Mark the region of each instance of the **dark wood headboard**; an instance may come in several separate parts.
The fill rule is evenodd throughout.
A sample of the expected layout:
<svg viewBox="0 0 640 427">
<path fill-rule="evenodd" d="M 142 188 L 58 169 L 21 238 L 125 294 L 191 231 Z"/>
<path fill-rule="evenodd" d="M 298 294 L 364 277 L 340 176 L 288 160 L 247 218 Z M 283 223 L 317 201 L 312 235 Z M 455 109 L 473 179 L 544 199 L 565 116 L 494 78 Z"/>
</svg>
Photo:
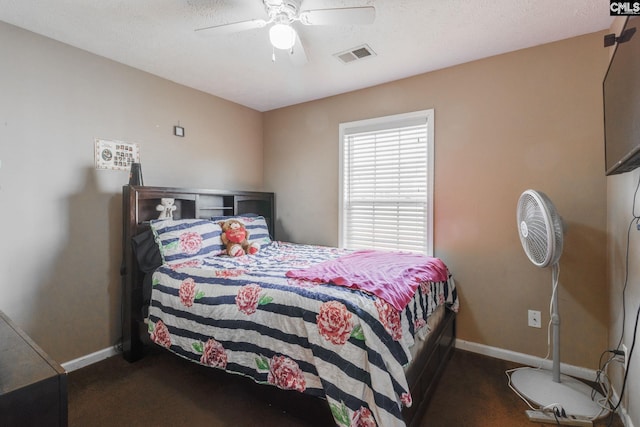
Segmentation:
<svg viewBox="0 0 640 427">
<path fill-rule="evenodd" d="M 272 237 L 275 241 L 274 231 L 275 219 L 275 200 L 274 193 L 264 192 L 238 191 L 183 188 L 138 186 L 128 185 L 123 187 L 123 257 L 121 272 L 123 289 L 122 342 L 124 359 L 134 361 L 142 357 L 144 350 L 143 338 L 146 334 L 143 315 L 143 281 L 144 275 L 140 270 L 132 246 L 132 238 L 149 229 L 149 221 L 158 218 L 159 213 L 156 208 L 162 198 L 174 198 L 176 210 L 173 214 L 174 219 L 183 219 L 194 218 L 207 219 L 213 216 L 230 215 L 238 215 L 250 213 L 265 216 Z"/>
</svg>

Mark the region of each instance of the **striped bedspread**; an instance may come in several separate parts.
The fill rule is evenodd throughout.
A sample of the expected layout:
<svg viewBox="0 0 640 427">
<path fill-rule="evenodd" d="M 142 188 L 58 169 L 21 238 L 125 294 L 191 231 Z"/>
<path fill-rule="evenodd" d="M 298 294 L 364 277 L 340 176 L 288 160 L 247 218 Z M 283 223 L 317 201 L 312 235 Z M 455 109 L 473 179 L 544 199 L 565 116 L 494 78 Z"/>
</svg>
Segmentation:
<svg viewBox="0 0 640 427">
<path fill-rule="evenodd" d="M 305 268 L 352 252 L 344 249 L 279 242 L 272 242 L 255 255 L 238 257 L 218 256 L 180 265 L 163 265 L 153 275 L 153 290 L 148 322 L 151 340 L 175 353 L 192 361 L 250 377 L 259 382 L 326 398 L 338 426 L 402 426 L 401 405 L 411 406 L 411 397 L 403 369 L 410 361 L 410 350 L 417 332 L 426 326 L 426 318 L 440 305 L 445 304 L 457 312 L 458 300 L 453 280 L 450 275 L 447 281 L 420 283 L 414 297 L 402 311 L 396 310 L 387 302 L 364 291 L 285 277 L 286 271 Z"/>
</svg>

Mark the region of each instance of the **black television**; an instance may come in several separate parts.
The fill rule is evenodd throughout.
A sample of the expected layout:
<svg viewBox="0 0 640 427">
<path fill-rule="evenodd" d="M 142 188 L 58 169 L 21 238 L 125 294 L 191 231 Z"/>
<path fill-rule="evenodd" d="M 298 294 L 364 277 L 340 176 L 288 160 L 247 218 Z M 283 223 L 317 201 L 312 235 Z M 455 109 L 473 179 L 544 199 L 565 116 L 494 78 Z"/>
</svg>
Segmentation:
<svg viewBox="0 0 640 427">
<path fill-rule="evenodd" d="M 619 174 L 631 171 L 640 166 L 640 35 L 636 34 L 636 28 L 640 22 L 640 17 L 634 16 L 628 18 L 620 34 L 616 39 L 617 45 L 603 82 L 605 147 L 605 175 Z"/>
</svg>

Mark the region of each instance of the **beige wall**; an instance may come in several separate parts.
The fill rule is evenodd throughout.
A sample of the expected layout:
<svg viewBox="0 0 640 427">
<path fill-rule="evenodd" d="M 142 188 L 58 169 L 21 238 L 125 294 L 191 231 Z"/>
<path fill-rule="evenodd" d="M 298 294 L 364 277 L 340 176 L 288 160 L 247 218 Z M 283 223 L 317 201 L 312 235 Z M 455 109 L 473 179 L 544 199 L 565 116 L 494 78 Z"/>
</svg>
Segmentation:
<svg viewBox="0 0 640 427">
<path fill-rule="evenodd" d="M 435 109 L 435 252 L 451 269 L 460 288 L 461 304 L 457 338 L 541 357 L 547 352 L 547 329 L 527 328 L 527 309 L 541 310 L 546 324 L 551 290 L 551 270 L 533 267 L 523 252 L 516 232 L 515 207 L 520 193 L 529 187 L 548 193 L 568 225 L 561 266 L 559 302 L 562 316 L 561 361 L 596 370 L 600 353 L 606 348 L 609 317 L 605 266 L 606 218 L 601 85 L 608 58 L 598 33 L 502 55 L 350 93 L 268 112 L 264 114 L 265 187 L 276 191 L 280 238 L 301 242 L 336 245 L 338 236 L 338 123 L 431 108 Z M 353 66 L 370 67 L 366 60 Z"/>
<path fill-rule="evenodd" d="M 544 191 L 552 198 L 568 225 L 561 267 L 562 362 L 595 369 L 601 351 L 617 342 L 621 329 L 622 258 L 637 172 L 604 179 L 603 168 L 601 83 L 609 53 L 602 46 L 602 34 L 595 34 L 503 55 L 359 91 L 262 114 L 16 28 L 0 22 L 0 163 L 0 222 L 4 239 L 0 251 L 0 307 L 57 360 L 64 362 L 113 345 L 120 337 L 120 304 L 121 186 L 129 180 L 126 172 L 96 171 L 93 167 L 93 138 L 114 139 L 140 143 L 146 185 L 276 190 L 279 239 L 336 245 L 338 230 L 338 123 L 429 108 L 435 108 L 436 158 L 435 249 L 455 273 L 462 300 L 458 336 L 464 340 L 539 356 L 546 352 L 546 331 L 526 327 L 526 309 L 537 309 L 546 314 L 550 293 L 550 271 L 534 268 L 523 253 L 515 230 L 515 202 L 526 187 Z M 640 298 L 636 263 L 632 262 L 624 343 L 630 348 L 633 314 Z M 186 129 L 186 138 L 173 137 L 171 128 L 179 121 Z M 637 370 L 627 396 L 637 396 Z M 638 241 L 631 239 L 632 254 L 640 250 Z M 630 407 L 637 426 L 639 408 Z M 227 155 L 232 140 L 234 151 L 245 155 Z M 368 67 L 366 60 L 353 66 Z"/>
<path fill-rule="evenodd" d="M 120 279 L 118 273 L 121 258 L 121 187 L 128 182 L 128 172 L 94 170 L 94 137 L 140 143 L 144 184 L 231 189 L 260 189 L 262 185 L 262 115 L 258 112 L 170 82 L 0 22 L 0 199 L 0 223 L 2 238 L 0 249 L 0 307 L 55 359 L 64 362 L 114 345 L 120 337 Z M 186 138 L 173 137 L 173 128 L 178 122 L 186 128 Z M 244 155 L 226 155 L 231 149 Z"/>
<path fill-rule="evenodd" d="M 621 342 L 631 349 L 637 312 L 640 308 L 640 267 L 638 260 L 640 253 L 640 232 L 635 227 L 635 222 L 629 232 L 629 227 L 633 219 L 640 211 L 640 199 L 634 207 L 634 198 L 640 178 L 640 168 L 634 171 L 607 178 L 607 282 L 610 286 L 610 325 L 609 346 L 614 349 Z M 640 365 L 638 353 L 640 350 L 636 346 L 635 353 L 629 362 L 629 373 L 623 402 L 629 418 L 635 426 L 640 425 L 640 407 L 639 403 L 640 389 Z M 622 387 L 623 370 L 614 364 L 610 373 L 615 389 L 619 393 Z M 610 30 L 619 36 L 625 18 L 616 18 Z M 627 240 L 628 242 L 629 270 L 626 278 L 627 251 Z M 626 308 L 626 316 L 623 311 L 623 300 Z M 624 289 L 625 279 L 627 280 L 626 290 Z M 613 46 L 609 51 L 613 53 Z"/>
</svg>

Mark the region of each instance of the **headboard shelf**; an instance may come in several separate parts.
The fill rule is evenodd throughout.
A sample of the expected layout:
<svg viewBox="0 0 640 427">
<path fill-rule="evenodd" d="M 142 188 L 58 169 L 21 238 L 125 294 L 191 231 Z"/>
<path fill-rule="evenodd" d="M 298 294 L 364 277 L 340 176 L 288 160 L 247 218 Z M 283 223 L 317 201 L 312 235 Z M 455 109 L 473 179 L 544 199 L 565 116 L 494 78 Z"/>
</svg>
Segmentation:
<svg viewBox="0 0 640 427">
<path fill-rule="evenodd" d="M 204 206 L 199 208 L 202 211 L 211 211 L 210 217 L 214 212 L 217 215 L 231 215 L 233 211 L 233 207 L 208 206 Z"/>
<path fill-rule="evenodd" d="M 192 218 L 209 219 L 213 216 L 226 216 L 248 214 L 256 214 L 264 217 L 269 228 L 271 238 L 275 240 L 274 230 L 275 220 L 275 193 L 264 192 L 162 187 L 155 187 L 128 185 L 123 187 L 123 261 L 121 271 L 124 290 L 123 309 L 123 350 L 125 358 L 130 361 L 136 360 L 142 356 L 143 348 L 142 338 L 146 333 L 142 311 L 143 302 L 142 291 L 143 274 L 139 270 L 132 246 L 132 238 L 149 229 L 150 221 L 158 218 L 160 212 L 156 208 L 160 203 L 162 198 L 173 198 L 176 209 L 173 213 L 174 219 L 187 219 Z"/>
</svg>

